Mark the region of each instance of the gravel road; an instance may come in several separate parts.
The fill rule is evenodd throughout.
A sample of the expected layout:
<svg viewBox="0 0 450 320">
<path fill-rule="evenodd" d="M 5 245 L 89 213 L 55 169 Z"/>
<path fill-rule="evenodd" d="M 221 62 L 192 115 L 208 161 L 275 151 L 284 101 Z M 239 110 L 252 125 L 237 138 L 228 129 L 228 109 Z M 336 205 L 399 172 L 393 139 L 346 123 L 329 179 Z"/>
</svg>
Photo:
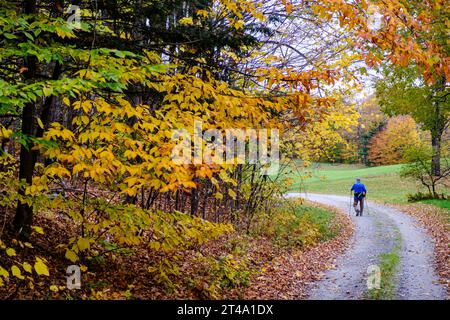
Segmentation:
<svg viewBox="0 0 450 320">
<path fill-rule="evenodd" d="M 439 284 L 433 265 L 433 245 L 429 237 L 424 230 L 416 225 L 413 218 L 389 207 L 373 203 L 368 201 L 369 212 L 365 211 L 363 217 L 356 217 L 352 209 L 351 212 L 352 219 L 355 224 L 355 231 L 349 249 L 335 261 L 336 268 L 326 271 L 321 279 L 313 284 L 309 290 L 309 299 L 318 300 L 334 300 L 365 299 L 367 291 L 367 268 L 372 265 L 379 265 L 380 254 L 391 253 L 397 246 L 400 259 L 398 271 L 395 278 L 395 288 L 394 299 L 408 300 L 419 299 L 423 300 L 436 299 L 447 299 L 443 286 Z M 350 203 L 350 197 L 331 195 L 308 194 L 306 198 L 312 201 L 336 207 L 349 213 Z M 289 193 L 287 197 L 306 196 L 296 193 Z"/>
</svg>

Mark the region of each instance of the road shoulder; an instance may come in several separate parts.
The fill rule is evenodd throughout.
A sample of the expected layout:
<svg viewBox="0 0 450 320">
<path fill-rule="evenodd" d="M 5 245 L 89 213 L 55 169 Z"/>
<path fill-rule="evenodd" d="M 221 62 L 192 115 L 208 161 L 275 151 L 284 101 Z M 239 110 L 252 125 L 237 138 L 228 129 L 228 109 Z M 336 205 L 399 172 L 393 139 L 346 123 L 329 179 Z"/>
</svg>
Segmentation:
<svg viewBox="0 0 450 320">
<path fill-rule="evenodd" d="M 335 213 L 334 224 L 338 225 L 340 230 L 339 234 L 331 239 L 309 248 L 294 250 L 277 257 L 268 263 L 265 268 L 265 272 L 257 277 L 251 286 L 244 292 L 244 299 L 287 299 L 291 300 L 307 298 L 307 291 L 310 285 L 321 278 L 327 270 L 335 268 L 335 262 L 336 258 L 346 251 L 350 244 L 350 240 L 354 231 L 354 226 L 348 215 L 344 212 L 334 207 L 318 204 L 313 204 Z"/>
<path fill-rule="evenodd" d="M 450 296 L 450 249 L 449 245 L 450 241 L 450 216 L 447 210 L 431 205 L 415 203 L 417 204 L 393 205 L 393 207 L 414 218 L 417 224 L 424 229 L 431 238 L 434 245 L 434 267 L 437 274 L 438 274 L 440 283 L 445 287 L 448 300 Z"/>
</svg>

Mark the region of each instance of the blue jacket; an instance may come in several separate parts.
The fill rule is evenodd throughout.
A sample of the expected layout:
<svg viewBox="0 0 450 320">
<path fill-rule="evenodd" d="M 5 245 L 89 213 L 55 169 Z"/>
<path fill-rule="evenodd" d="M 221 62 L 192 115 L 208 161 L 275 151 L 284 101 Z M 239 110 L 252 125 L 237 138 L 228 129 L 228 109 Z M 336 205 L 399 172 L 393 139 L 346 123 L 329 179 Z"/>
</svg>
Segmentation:
<svg viewBox="0 0 450 320">
<path fill-rule="evenodd" d="M 356 183 L 352 186 L 351 191 L 354 191 L 356 193 L 366 193 L 367 191 L 363 183 L 358 182 Z"/>
</svg>

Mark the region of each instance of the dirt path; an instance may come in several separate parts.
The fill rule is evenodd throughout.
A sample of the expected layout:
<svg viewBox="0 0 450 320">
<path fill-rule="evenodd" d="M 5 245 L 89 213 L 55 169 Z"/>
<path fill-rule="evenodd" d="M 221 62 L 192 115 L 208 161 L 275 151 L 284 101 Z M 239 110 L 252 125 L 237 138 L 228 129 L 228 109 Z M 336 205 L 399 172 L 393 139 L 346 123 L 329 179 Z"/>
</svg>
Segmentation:
<svg viewBox="0 0 450 320">
<path fill-rule="evenodd" d="M 372 265 L 380 265 L 380 254 L 392 252 L 397 246 L 400 259 L 398 271 L 394 279 L 395 287 L 393 298 L 398 299 L 447 299 L 443 286 L 438 283 L 438 279 L 433 267 L 433 246 L 426 232 L 416 225 L 413 219 L 397 210 L 388 207 L 368 202 L 369 214 L 366 213 L 363 217 L 356 217 L 352 211 L 352 219 L 355 224 L 355 232 L 349 250 L 336 260 L 336 268 L 326 272 L 321 280 L 313 284 L 309 291 L 309 299 L 364 299 L 367 292 L 367 268 Z M 334 206 L 348 212 L 350 204 L 349 197 L 329 195 L 308 194 L 307 198 L 312 201 Z M 301 194 L 290 193 L 287 197 L 297 197 Z"/>
</svg>

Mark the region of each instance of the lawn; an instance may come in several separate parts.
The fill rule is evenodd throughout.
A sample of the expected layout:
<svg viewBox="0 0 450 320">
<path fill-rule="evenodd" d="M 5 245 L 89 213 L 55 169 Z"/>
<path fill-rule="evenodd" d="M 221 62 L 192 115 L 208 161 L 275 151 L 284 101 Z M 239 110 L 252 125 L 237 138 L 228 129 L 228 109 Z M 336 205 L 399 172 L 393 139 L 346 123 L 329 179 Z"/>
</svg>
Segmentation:
<svg viewBox="0 0 450 320">
<path fill-rule="evenodd" d="M 300 172 L 292 173 L 288 176 L 294 180 L 294 184 L 290 188 L 291 191 L 304 191 L 312 193 L 335 194 L 349 195 L 351 187 L 357 177 L 361 178 L 363 182 L 368 190 L 368 199 L 375 200 L 387 203 L 407 203 L 407 194 L 413 194 L 420 190 L 425 193 L 425 190 L 414 181 L 410 179 L 400 178 L 399 173 L 402 165 L 396 165 L 373 167 L 365 167 L 360 165 L 336 164 L 326 164 L 318 163 L 305 170 L 310 171 L 310 177 L 306 178 L 302 177 L 306 171 L 301 168 Z M 433 204 L 441 206 L 445 208 L 450 205 L 448 200 L 444 201 L 434 201 Z M 301 167 L 300 162 L 292 162 L 294 172 Z"/>
<path fill-rule="evenodd" d="M 419 202 L 422 202 L 420 203 L 430 204 L 441 207 L 442 208 L 446 209 L 450 211 L 450 200 L 424 200 Z"/>
</svg>

